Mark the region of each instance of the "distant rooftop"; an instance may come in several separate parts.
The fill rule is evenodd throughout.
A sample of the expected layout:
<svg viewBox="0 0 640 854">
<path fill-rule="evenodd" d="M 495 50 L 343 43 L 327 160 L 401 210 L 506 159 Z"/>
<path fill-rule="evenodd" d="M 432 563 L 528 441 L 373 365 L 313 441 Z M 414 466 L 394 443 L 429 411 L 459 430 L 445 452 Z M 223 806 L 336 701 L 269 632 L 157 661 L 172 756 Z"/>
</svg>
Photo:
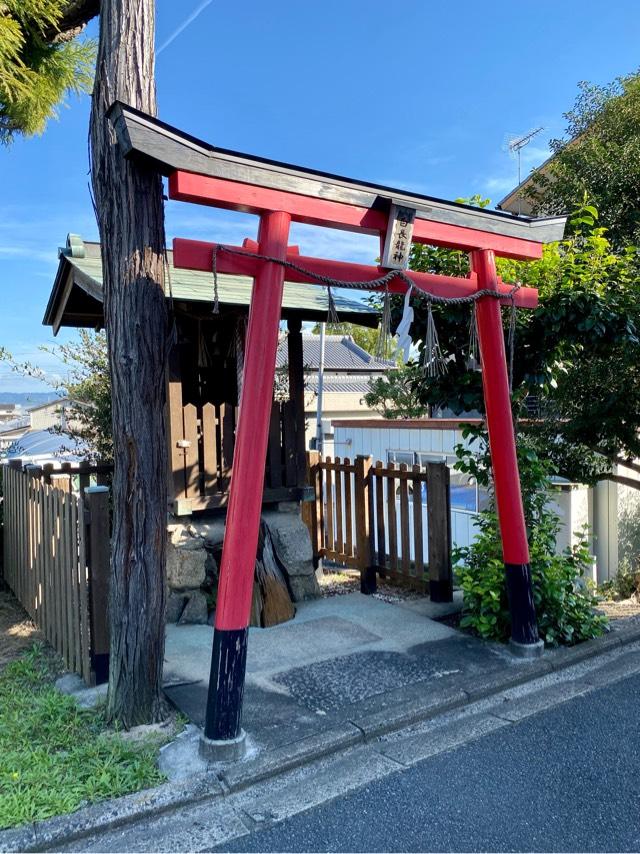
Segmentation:
<svg viewBox="0 0 640 854">
<path fill-rule="evenodd" d="M 55 405 L 61 405 L 63 406 L 70 403 L 70 399 L 67 397 L 61 397 L 59 398 L 55 398 L 46 402 L 38 404 L 28 407 L 27 412 L 31 413 L 32 412 L 48 408 Z"/>
<path fill-rule="evenodd" d="M 324 377 L 323 386 L 324 393 L 342 393 L 363 395 L 371 391 L 370 382 L 380 375 L 373 373 L 368 375 L 362 375 L 353 377 L 349 376 L 337 376 L 329 374 Z M 318 389 L 318 374 L 314 373 L 309 375 L 306 380 L 306 388 L 312 392 L 317 393 Z"/>
<path fill-rule="evenodd" d="M 84 458 L 81 449 L 75 439 L 65 433 L 48 430 L 29 430 L 8 448 L 6 454 L 7 459 L 18 459 L 44 461 L 76 461 Z"/>
<path fill-rule="evenodd" d="M 24 415 L 17 412 L 11 420 L 4 421 L 0 423 L 0 434 L 4 434 L 14 432 L 14 431 L 29 427 L 31 422 L 30 415 Z"/>
<path fill-rule="evenodd" d="M 360 374 L 364 375 L 381 374 L 396 364 L 391 361 L 381 360 L 372 355 L 356 344 L 351 336 L 327 334 L 325 338 L 325 371 L 349 374 Z M 305 333 L 303 337 L 303 364 L 306 372 L 315 372 L 319 371 L 320 353 L 320 335 Z M 287 363 L 287 350 L 286 339 L 282 339 L 279 344 L 277 356 L 277 367 L 284 367 Z M 340 382 L 346 382 L 342 378 Z"/>
</svg>

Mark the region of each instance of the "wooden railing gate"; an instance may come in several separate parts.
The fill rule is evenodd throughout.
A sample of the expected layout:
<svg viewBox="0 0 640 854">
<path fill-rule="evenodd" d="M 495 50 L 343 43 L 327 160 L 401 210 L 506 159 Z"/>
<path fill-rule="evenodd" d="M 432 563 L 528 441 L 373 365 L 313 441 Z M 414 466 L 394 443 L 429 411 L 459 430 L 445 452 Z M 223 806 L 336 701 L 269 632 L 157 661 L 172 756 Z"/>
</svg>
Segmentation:
<svg viewBox="0 0 640 854">
<path fill-rule="evenodd" d="M 428 592 L 434 601 L 452 601 L 451 522 L 448 467 L 445 462 L 427 463 L 426 467 L 376 463 L 369 457 L 358 457 L 352 462 L 349 458 L 321 459 L 317 452 L 308 452 L 308 478 L 314 492 L 314 500 L 303 506 L 304 516 L 310 531 L 315 555 L 361 571 L 361 591 L 367 593 L 375 590 L 377 576 L 389 578 Z"/>
</svg>

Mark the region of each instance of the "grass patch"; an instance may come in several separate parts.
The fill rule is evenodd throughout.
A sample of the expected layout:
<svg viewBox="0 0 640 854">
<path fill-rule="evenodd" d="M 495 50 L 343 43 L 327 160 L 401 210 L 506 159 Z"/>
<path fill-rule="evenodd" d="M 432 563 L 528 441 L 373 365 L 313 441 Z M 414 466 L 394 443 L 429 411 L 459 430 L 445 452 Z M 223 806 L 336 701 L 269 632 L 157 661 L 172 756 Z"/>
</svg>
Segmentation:
<svg viewBox="0 0 640 854">
<path fill-rule="evenodd" d="M 156 766 L 157 749 L 167 739 L 160 737 L 149 738 L 142 742 L 130 742 L 112 730 L 107 730 L 101 710 L 81 710 L 73 698 L 60 693 L 54 688 L 51 667 L 40 646 L 35 647 L 5 668 L 0 675 L 0 829 L 71 812 L 92 802 L 129 793 L 160 783 L 165 779 Z"/>
</svg>

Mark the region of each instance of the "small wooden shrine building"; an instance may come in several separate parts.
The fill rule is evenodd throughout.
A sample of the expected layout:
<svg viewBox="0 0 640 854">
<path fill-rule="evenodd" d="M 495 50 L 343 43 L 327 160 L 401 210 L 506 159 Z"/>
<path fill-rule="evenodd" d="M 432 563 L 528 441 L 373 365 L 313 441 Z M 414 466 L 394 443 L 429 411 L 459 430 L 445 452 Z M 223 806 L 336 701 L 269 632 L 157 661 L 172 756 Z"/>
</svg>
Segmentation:
<svg viewBox="0 0 640 854">
<path fill-rule="evenodd" d="M 173 268 L 172 252 L 168 252 L 169 267 L 166 288 L 176 326 L 176 343 L 171 354 L 167 396 L 170 468 L 169 509 L 178 516 L 227 506 L 242 370 L 243 347 L 253 280 L 246 276 L 218 274 L 219 313 L 213 313 L 214 287 L 211 273 Z M 327 321 L 329 306 L 327 291 L 310 284 L 285 282 L 281 316 L 287 331 L 288 365 L 280 387 L 288 388 L 288 396 L 274 401 L 271 414 L 263 498 L 264 504 L 303 499 L 306 479 L 302 322 Z M 59 266 L 43 321 L 56 334 L 62 326 L 99 329 L 103 327 L 102 272 L 99 243 L 84 242 L 78 235 L 69 234 L 66 247 L 59 250 Z M 333 297 L 340 320 L 375 328 L 379 316 L 366 304 L 335 292 Z M 256 472 L 261 472 L 262 461 L 256 461 Z"/>
</svg>

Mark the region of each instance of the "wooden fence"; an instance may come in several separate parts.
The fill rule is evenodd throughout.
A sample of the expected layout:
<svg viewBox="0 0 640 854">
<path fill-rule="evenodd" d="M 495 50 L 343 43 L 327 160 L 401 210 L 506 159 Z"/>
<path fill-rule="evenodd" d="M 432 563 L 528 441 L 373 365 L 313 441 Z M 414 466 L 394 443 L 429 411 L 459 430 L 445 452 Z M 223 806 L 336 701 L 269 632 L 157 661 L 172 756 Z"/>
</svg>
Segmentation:
<svg viewBox="0 0 640 854">
<path fill-rule="evenodd" d="M 321 460 L 318 452 L 308 452 L 308 477 L 316 498 L 304 508 L 305 519 L 311 532 L 315 555 L 361 570 L 361 590 L 366 593 L 375 591 L 377 574 L 428 592 L 434 601 L 452 601 L 450 496 L 449 491 L 449 470 L 444 462 L 428 463 L 425 467 L 377 463 L 366 457 Z"/>
<path fill-rule="evenodd" d="M 169 497 L 175 515 L 224 506 L 227 504 L 235 441 L 235 436 L 238 407 L 228 403 L 179 406 L 174 400 L 171 410 L 170 462 L 172 480 Z M 305 477 L 304 449 L 300 453 L 300 440 L 293 401 L 275 402 L 272 406 L 270 422 L 264 486 L 264 501 L 280 501 L 300 498 L 304 487 Z"/>
<path fill-rule="evenodd" d="M 4 568 L 5 580 L 45 638 L 64 660 L 68 669 L 81 675 L 87 684 L 106 681 L 108 674 L 108 639 L 107 608 L 110 546 L 109 531 L 109 488 L 103 483 L 109 476 L 108 466 L 69 466 L 55 470 L 51 467 L 23 466 L 18 459 L 3 468 Z"/>
</svg>

